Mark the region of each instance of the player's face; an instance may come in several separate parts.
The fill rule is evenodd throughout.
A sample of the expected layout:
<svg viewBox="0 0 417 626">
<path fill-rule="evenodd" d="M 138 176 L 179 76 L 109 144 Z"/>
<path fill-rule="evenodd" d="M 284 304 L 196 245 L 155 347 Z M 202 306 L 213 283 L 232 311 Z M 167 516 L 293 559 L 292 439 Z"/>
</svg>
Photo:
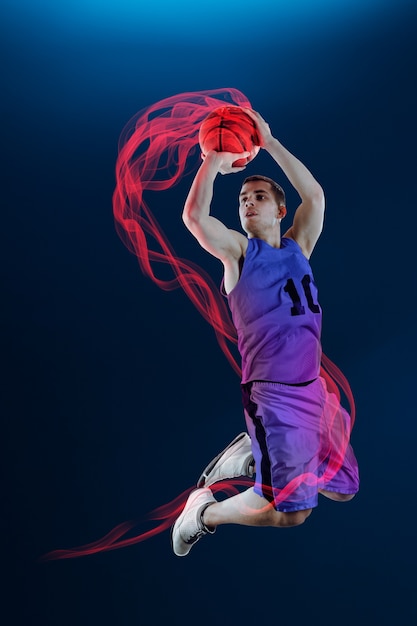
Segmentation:
<svg viewBox="0 0 417 626">
<path fill-rule="evenodd" d="M 239 197 L 239 216 L 243 229 L 249 234 L 254 233 L 258 233 L 266 229 L 276 226 L 280 219 L 280 209 L 272 192 L 270 183 L 260 180 L 246 182 L 242 188 Z"/>
</svg>

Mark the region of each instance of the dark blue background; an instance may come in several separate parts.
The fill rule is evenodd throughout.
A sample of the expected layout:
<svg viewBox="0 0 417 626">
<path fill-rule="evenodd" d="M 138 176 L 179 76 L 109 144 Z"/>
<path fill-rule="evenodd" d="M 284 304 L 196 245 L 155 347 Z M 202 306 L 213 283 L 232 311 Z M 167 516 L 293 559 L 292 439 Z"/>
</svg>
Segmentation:
<svg viewBox="0 0 417 626">
<path fill-rule="evenodd" d="M 339 12 L 327 2 L 218 4 L 182 2 L 151 4 L 81 2 L 7 2 L 2 9 L 3 94 L 2 99 L 2 321 L 3 557 L 5 577 L 1 610 L 6 625 L 112 625 L 280 623 L 393 626 L 416 620 L 415 423 L 416 281 L 415 277 L 416 9 L 412 1 L 341 3 Z M 362 492 L 346 506 L 324 500 L 303 527 L 284 531 L 226 526 L 197 546 L 185 560 L 172 556 L 168 532 L 138 546 L 81 559 L 40 564 L 37 559 L 47 551 L 94 541 L 122 521 L 140 517 L 190 487 L 209 458 L 243 427 L 238 379 L 222 355 L 212 331 L 181 292 L 164 293 L 146 279 L 115 233 L 111 202 L 118 137 L 125 123 L 139 109 L 178 92 L 225 87 L 240 88 L 269 122 L 275 135 L 310 167 L 326 191 L 328 211 L 324 233 L 312 259 L 324 311 L 323 348 L 348 376 L 356 396 L 358 416 L 352 440 L 361 465 Z M 199 263 L 220 282 L 221 265 L 200 250 L 179 219 L 190 178 L 168 196 L 154 196 L 154 208 L 178 253 Z M 236 226 L 236 198 L 241 174 L 218 180 L 215 212 L 231 226 Z M 247 169 L 247 173 L 264 172 L 287 184 L 264 153 Z M 298 198 L 288 189 L 290 214 Z"/>
</svg>

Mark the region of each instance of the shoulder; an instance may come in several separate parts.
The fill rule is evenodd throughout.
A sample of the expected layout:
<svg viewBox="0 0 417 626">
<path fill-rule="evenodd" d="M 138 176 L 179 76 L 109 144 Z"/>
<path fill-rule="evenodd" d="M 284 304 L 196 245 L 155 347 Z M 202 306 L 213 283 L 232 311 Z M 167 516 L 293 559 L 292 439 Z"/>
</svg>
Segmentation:
<svg viewBox="0 0 417 626">
<path fill-rule="evenodd" d="M 286 247 L 299 251 L 300 253 L 304 253 L 300 245 L 295 238 L 291 237 L 287 232 L 281 239 L 281 247 L 284 248 L 288 248 Z"/>
<path fill-rule="evenodd" d="M 308 261 L 312 252 L 307 246 L 302 246 L 302 241 L 298 241 L 293 232 L 293 227 L 291 227 L 285 234 L 282 238 L 281 241 L 283 247 L 291 247 L 298 250 L 304 256 L 305 256 Z"/>
</svg>

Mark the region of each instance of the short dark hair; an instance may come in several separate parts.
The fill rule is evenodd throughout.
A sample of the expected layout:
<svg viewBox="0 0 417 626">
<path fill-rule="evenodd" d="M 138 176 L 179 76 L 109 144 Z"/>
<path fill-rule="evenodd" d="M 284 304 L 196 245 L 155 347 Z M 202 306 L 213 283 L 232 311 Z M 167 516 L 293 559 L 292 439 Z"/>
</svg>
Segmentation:
<svg viewBox="0 0 417 626">
<path fill-rule="evenodd" d="M 255 181 L 259 180 L 264 181 L 269 183 L 272 189 L 273 193 L 278 205 L 285 205 L 286 203 L 285 194 L 281 186 L 272 179 L 268 177 L 261 175 L 253 175 L 246 178 L 243 182 L 242 186 L 248 182 Z"/>
</svg>

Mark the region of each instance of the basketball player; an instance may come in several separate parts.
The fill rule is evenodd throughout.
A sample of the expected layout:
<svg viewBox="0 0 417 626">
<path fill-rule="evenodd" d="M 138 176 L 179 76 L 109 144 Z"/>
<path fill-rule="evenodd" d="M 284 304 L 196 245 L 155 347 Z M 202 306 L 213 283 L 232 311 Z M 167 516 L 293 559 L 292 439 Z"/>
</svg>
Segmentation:
<svg viewBox="0 0 417 626">
<path fill-rule="evenodd" d="M 227 174 L 244 170 L 233 166 L 233 162 L 250 154 L 208 152 L 195 178 L 185 204 L 183 218 L 187 227 L 205 250 L 222 261 L 224 268 L 224 287 L 238 335 L 238 345 L 242 360 L 242 385 L 245 419 L 249 435 L 242 433 L 208 465 L 198 482 L 198 487 L 190 496 L 172 531 L 173 550 L 178 557 L 188 554 L 193 544 L 207 533 L 214 533 L 217 526 L 230 523 L 252 526 L 290 527 L 302 524 L 318 502 L 318 492 L 336 501 L 350 501 L 358 490 L 359 483 L 356 459 L 348 441 L 350 430 L 349 416 L 326 389 L 319 375 L 321 352 L 321 312 L 309 260 L 322 229 L 325 204 L 323 190 L 307 168 L 272 136 L 269 126 L 257 112 L 244 109 L 256 124 L 261 145 L 276 162 L 300 196 L 301 202 L 295 213 L 293 223 L 283 235 L 282 222 L 287 214 L 284 192 L 278 184 L 266 177 L 252 176 L 245 180 L 239 194 L 239 217 L 246 236 L 228 228 L 209 213 L 217 174 Z M 241 475 L 252 476 L 255 470 L 255 485 L 244 492 L 220 502 L 216 501 L 210 487 L 216 481 Z M 344 453 L 334 472 L 329 471 L 330 462 L 341 448 Z M 337 433 L 329 432 L 329 422 L 343 424 Z"/>
</svg>

